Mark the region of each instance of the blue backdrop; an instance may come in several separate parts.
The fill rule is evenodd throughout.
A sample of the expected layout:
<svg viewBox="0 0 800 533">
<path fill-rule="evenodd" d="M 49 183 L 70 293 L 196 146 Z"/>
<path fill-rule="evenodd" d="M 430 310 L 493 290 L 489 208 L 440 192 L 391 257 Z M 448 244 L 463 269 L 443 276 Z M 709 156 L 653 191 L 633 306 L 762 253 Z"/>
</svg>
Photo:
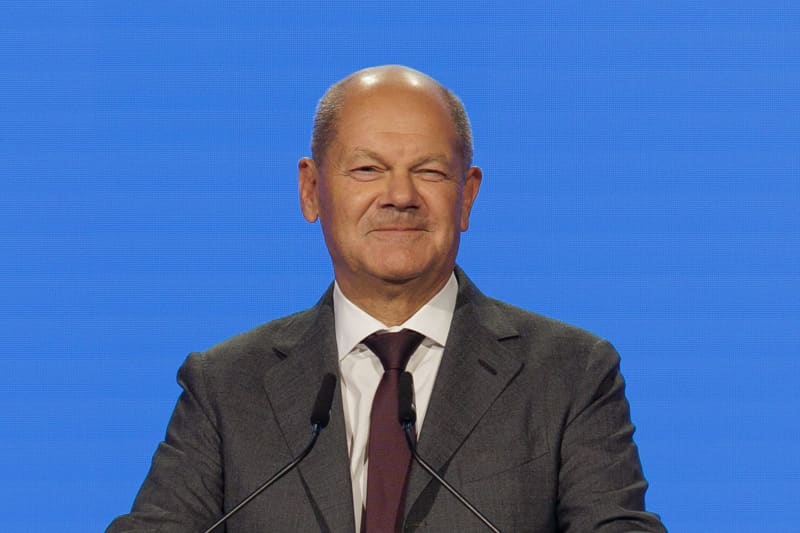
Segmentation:
<svg viewBox="0 0 800 533">
<path fill-rule="evenodd" d="M 486 293 L 584 327 L 612 340 L 621 353 L 645 472 L 651 483 L 648 503 L 674 532 L 796 532 L 800 493 L 800 214 L 800 3 L 789 1 L 450 2 L 62 1 L 25 0 L 0 3 L 0 347 L 0 495 L 3 531 L 98 531 L 130 506 L 179 392 L 173 376 L 186 354 L 315 302 L 332 278 L 319 227 L 303 222 L 296 197 L 296 160 L 307 153 L 313 106 L 328 85 L 357 68 L 399 62 L 428 72 L 461 95 L 474 123 L 477 161 L 486 175 L 470 229 L 463 240 L 460 263 Z"/>
</svg>

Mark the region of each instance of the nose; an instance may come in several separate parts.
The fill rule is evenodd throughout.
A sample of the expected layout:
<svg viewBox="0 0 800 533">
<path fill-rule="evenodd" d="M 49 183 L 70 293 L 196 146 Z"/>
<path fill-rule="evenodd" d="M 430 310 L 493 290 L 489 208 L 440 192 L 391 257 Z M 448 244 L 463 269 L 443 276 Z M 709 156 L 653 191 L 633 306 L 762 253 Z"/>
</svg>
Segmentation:
<svg viewBox="0 0 800 533">
<path fill-rule="evenodd" d="M 419 193 L 413 176 L 409 171 L 393 170 L 385 181 L 386 185 L 382 198 L 382 207 L 394 207 L 395 209 L 402 210 L 418 207 L 420 200 Z"/>
</svg>

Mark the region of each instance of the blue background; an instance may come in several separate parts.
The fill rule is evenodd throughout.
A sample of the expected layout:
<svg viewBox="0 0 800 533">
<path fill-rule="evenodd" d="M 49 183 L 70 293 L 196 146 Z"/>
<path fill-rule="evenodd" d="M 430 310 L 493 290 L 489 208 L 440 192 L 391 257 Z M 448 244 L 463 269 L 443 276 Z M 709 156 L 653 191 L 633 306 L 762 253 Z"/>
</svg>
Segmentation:
<svg viewBox="0 0 800 533">
<path fill-rule="evenodd" d="M 674 532 L 797 531 L 800 502 L 800 250 L 800 4 L 794 1 L 498 2 L 26 1 L 0 2 L 0 433 L 0 496 L 5 531 L 98 531 L 130 506 L 179 392 L 173 376 L 187 353 L 314 303 L 333 276 L 318 226 L 303 222 L 296 197 L 296 160 L 307 153 L 313 107 L 327 86 L 352 71 L 373 64 L 402 63 L 428 72 L 462 96 L 474 122 L 476 159 L 486 175 L 459 261 L 485 293 L 589 329 L 613 341 L 620 351 L 649 490 L 648 503 Z"/>
</svg>

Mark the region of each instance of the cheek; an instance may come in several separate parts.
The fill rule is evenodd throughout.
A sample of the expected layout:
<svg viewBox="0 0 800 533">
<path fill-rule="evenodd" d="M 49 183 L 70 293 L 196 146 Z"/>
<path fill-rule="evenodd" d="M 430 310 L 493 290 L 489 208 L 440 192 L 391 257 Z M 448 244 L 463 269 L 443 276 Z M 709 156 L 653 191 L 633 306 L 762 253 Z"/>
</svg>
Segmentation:
<svg viewBox="0 0 800 533">
<path fill-rule="evenodd" d="M 449 232 L 460 225 L 461 218 L 460 199 L 456 195 L 451 193 L 437 197 L 436 203 L 432 205 L 432 212 L 435 212 L 435 220 L 440 229 L 445 230 Z"/>
<path fill-rule="evenodd" d="M 368 225 L 370 203 L 368 199 L 357 193 L 344 190 L 339 192 L 334 196 L 322 196 L 321 201 L 321 221 L 326 227 L 326 231 L 337 236 L 338 240 L 347 240 L 355 238 L 363 233 L 364 227 Z"/>
</svg>

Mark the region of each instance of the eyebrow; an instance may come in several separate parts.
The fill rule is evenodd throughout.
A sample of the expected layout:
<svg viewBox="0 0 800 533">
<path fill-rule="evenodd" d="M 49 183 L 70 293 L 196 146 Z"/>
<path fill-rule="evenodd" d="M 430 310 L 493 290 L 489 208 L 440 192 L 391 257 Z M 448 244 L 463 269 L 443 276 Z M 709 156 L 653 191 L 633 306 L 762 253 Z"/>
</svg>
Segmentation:
<svg viewBox="0 0 800 533">
<path fill-rule="evenodd" d="M 383 163 L 383 158 L 377 153 L 371 150 L 364 148 L 355 148 L 353 156 L 365 156 L 372 159 L 376 160 Z"/>
<path fill-rule="evenodd" d="M 431 162 L 438 162 L 446 165 L 449 164 L 449 159 L 445 154 L 437 153 L 435 154 L 425 154 L 414 161 L 411 165 L 412 168 Z M 365 156 L 385 164 L 383 157 L 378 153 L 366 148 L 354 148 L 354 156 Z"/>
</svg>

